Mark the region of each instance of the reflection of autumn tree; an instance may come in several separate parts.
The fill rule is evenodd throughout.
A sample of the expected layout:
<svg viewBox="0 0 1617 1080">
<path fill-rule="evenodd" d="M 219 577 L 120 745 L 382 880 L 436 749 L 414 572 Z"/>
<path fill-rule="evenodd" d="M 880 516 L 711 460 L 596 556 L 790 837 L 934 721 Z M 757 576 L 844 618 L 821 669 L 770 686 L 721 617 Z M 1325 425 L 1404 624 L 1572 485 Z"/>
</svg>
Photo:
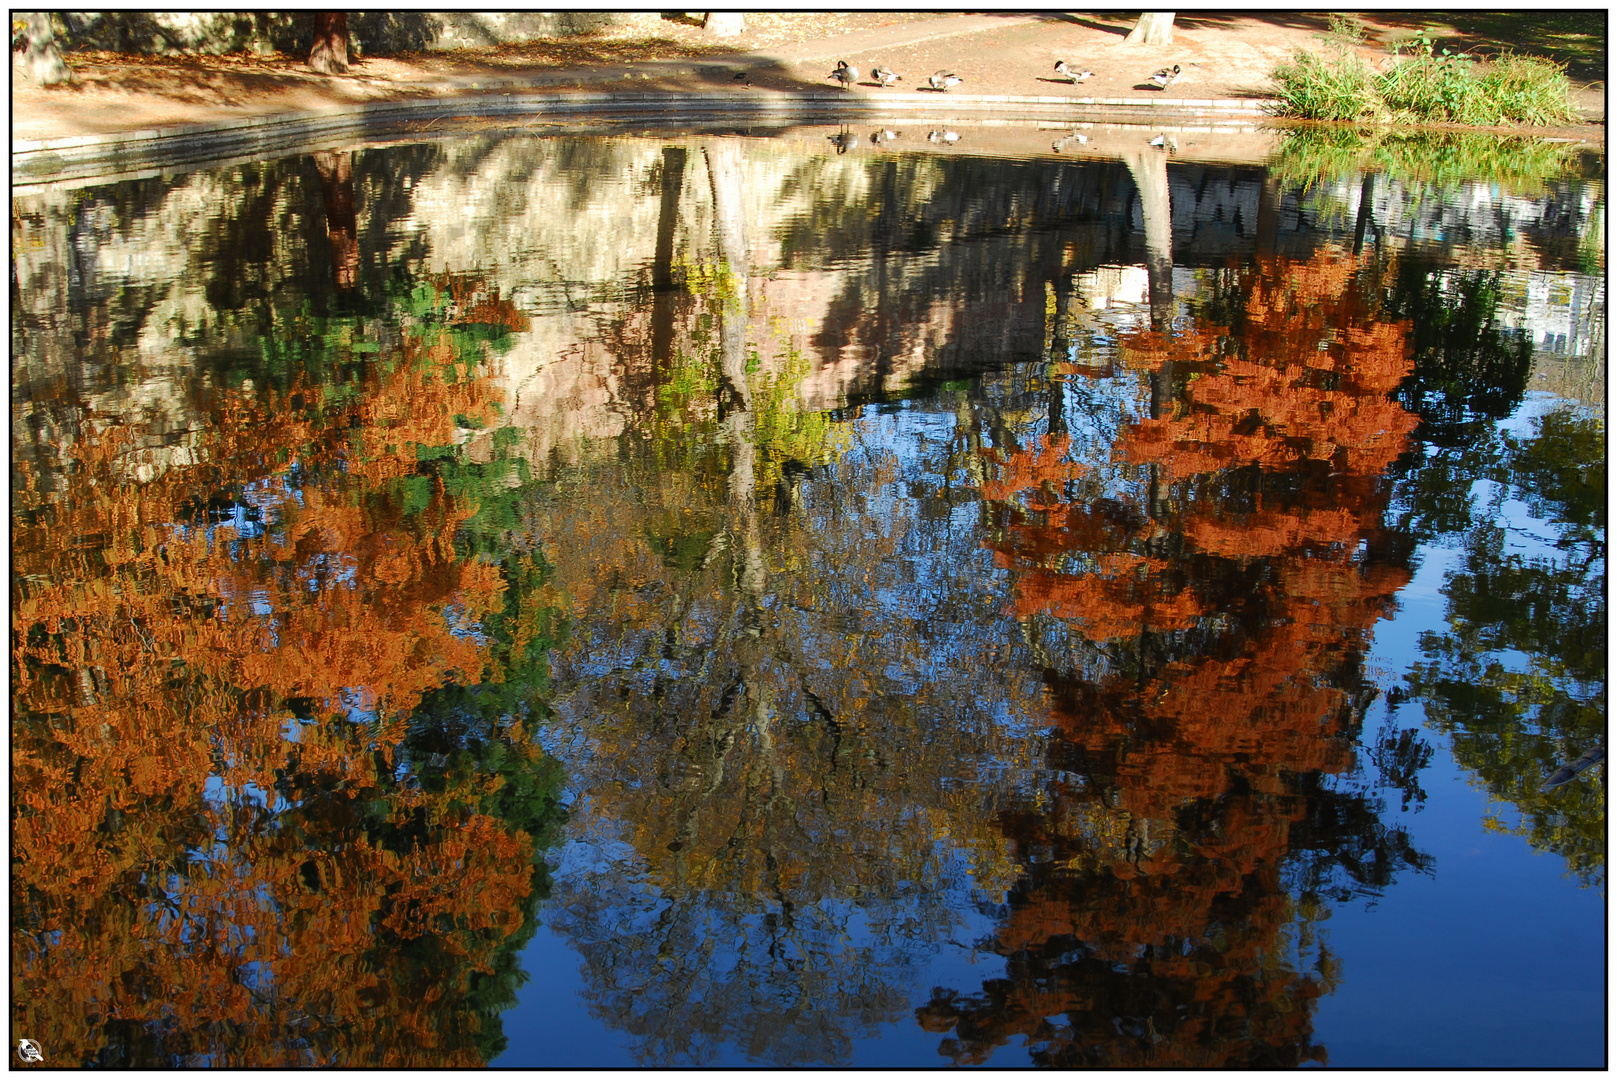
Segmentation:
<svg viewBox="0 0 1617 1080">
<path fill-rule="evenodd" d="M 1606 684 L 1605 519 L 1604 425 L 1599 419 L 1564 408 L 1537 418 L 1528 437 L 1504 436 L 1492 501 L 1480 507 L 1464 536 L 1464 561 L 1449 575 L 1443 589 L 1448 601 L 1448 630 L 1422 635 L 1425 662 L 1414 665 L 1409 680 L 1429 719 L 1450 736 L 1456 761 L 1479 778 L 1491 796 L 1513 805 L 1521 818 L 1514 826 L 1494 816 L 1488 824 L 1524 834 L 1535 848 L 1557 852 L 1581 880 L 1598 884 L 1605 875 L 1605 768 L 1598 766 L 1573 783 L 1547 792 L 1541 789 L 1547 777 L 1591 747 L 1604 745 L 1607 718 L 1601 703 Z M 1520 526 L 1509 528 L 1498 519 L 1507 494 L 1526 503 L 1534 520 L 1554 530 L 1553 546 L 1521 553 Z"/>
<path fill-rule="evenodd" d="M 1408 369 L 1403 326 L 1374 321 L 1373 288 L 1357 260 L 1330 253 L 1303 264 L 1270 258 L 1223 280 L 1213 306 L 1233 316 L 1171 337 L 1154 330 L 1124 338 L 1124 360 L 1149 378 L 1138 414 L 1119 431 L 1111 463 L 1069 460 L 1066 432 L 987 452 L 996 559 L 1013 572 L 1016 614 L 1047 643 L 1052 618 L 1069 652 L 1047 651 L 1047 677 L 1058 733 L 1049 753 L 1059 772 L 1036 803 L 1001 818 L 1025 868 L 994 940 L 1011 962 L 1006 977 L 969 996 L 940 990 L 918 1016 L 929 1030 L 955 1032 L 944 1053 L 975 1062 L 1017 1034 L 1030 1040 L 1036 1062 L 1069 1065 L 1289 1067 L 1325 1054 L 1311 1043 L 1311 999 L 1330 988 L 1335 964 L 1311 931 L 1320 892 L 1379 890 L 1399 867 L 1425 864 L 1403 833 L 1378 822 L 1378 805 L 1325 780 L 1353 769 L 1352 743 L 1370 695 L 1359 668 L 1372 626 L 1410 575 L 1385 537 L 1386 471 L 1414 423 L 1388 396 Z"/>
<path fill-rule="evenodd" d="M 358 322 L 298 339 L 330 353 L 301 359 L 290 386 L 204 390 L 195 405 L 208 422 L 179 447 L 151 438 L 139 413 L 83 419 L 79 438 L 28 460 L 15 491 L 13 650 L 13 1019 L 66 1061 L 112 1065 L 481 1064 L 502 1044 L 498 1016 L 520 978 L 511 956 L 536 903 L 534 855 L 553 816 L 556 776 L 526 736 L 525 695 L 506 691 L 548 644 L 537 555 L 514 553 L 501 565 L 468 552 L 491 507 L 422 462 L 495 416 L 481 341 L 510 305 L 467 282 L 446 282 L 409 296 L 418 320 L 399 346 L 356 365 Z"/>
<path fill-rule="evenodd" d="M 983 768 L 1016 745 L 996 732 L 995 716 L 1026 714 L 1037 685 L 990 664 L 980 626 L 997 624 L 992 594 L 972 582 L 950 582 L 942 567 L 973 554 L 963 530 L 952 548 L 916 529 L 943 530 L 891 512 L 881 491 L 897 479 L 892 459 L 826 465 L 788 501 L 759 507 L 753 549 L 723 460 L 686 473 L 657 469 L 648 454 L 590 470 L 576 481 L 597 495 L 556 508 L 545 529 L 580 556 L 558 568 L 558 584 L 574 603 L 571 641 L 556 657 L 558 724 L 575 740 L 583 821 L 605 851 L 627 842 L 613 873 L 583 884 L 567 874 L 551 922 L 575 942 L 588 963 L 592 1007 L 633 1033 L 647 1063 L 702 1063 L 726 1041 L 770 1061 L 843 1061 L 849 1039 L 901 1014 L 905 975 L 928 949 L 956 935 L 973 868 L 991 883 L 999 860 L 997 836 L 982 836 Z M 904 556 L 937 542 L 936 564 L 917 567 Z M 605 879 L 621 875 L 635 880 L 616 893 Z"/>
<path fill-rule="evenodd" d="M 760 1061 L 845 1061 L 851 1039 L 905 1014 L 904 981 L 927 952 L 957 933 L 974 871 L 991 883 L 1002 840 L 980 834 L 985 793 L 977 774 L 996 755 L 1015 751 L 995 717 L 1025 714 L 1036 684 L 984 664 L 981 626 L 1000 623 L 992 592 L 977 578 L 953 579 L 951 559 L 979 558 L 968 533 L 894 504 L 885 490 L 903 482 L 901 459 L 880 444 L 883 425 L 797 413 L 792 382 L 808 370 L 795 354 L 759 366 L 747 333 L 746 229 L 731 147 L 702 149 L 713 199 L 718 266 L 692 264 L 684 282 L 692 297 L 674 331 L 644 440 L 634 440 L 568 474 L 567 485 L 591 496 L 561 499 L 531 522 L 543 546 L 573 553 L 557 565 L 557 585 L 574 607 L 570 642 L 556 654 L 556 719 L 579 781 L 577 831 L 612 862 L 610 873 L 563 872 L 551 921 L 585 956 L 592 1009 L 630 1032 L 648 1064 L 702 1064 L 730 1043 Z"/>
</svg>

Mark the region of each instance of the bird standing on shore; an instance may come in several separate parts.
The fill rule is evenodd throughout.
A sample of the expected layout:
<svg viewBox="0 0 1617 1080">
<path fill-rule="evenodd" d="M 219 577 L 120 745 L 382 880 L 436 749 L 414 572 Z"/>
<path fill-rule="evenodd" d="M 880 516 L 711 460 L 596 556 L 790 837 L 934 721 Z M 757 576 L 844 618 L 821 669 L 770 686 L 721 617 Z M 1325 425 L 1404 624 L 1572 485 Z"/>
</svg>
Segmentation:
<svg viewBox="0 0 1617 1080">
<path fill-rule="evenodd" d="M 883 143 L 895 140 L 900 137 L 901 132 L 888 129 L 879 129 L 871 133 L 870 138 L 872 144 L 879 145 Z"/>
<path fill-rule="evenodd" d="M 938 143 L 952 144 L 959 141 L 961 137 L 958 133 L 952 130 L 935 130 L 928 133 L 928 141 Z"/>
<path fill-rule="evenodd" d="M 1176 139 L 1173 136 L 1165 134 L 1160 134 L 1148 143 L 1153 147 L 1166 150 L 1171 155 L 1176 153 L 1178 148 Z"/>
<path fill-rule="evenodd" d="M 850 89 L 853 84 L 857 83 L 859 76 L 858 69 L 851 66 L 845 61 L 839 61 L 837 67 L 826 77 L 838 80 L 845 91 Z"/>
<path fill-rule="evenodd" d="M 1075 142 L 1081 145 L 1086 144 L 1089 140 L 1087 135 L 1075 131 L 1054 142 L 1052 148 L 1054 152 L 1060 153 L 1062 149 L 1070 144 Z"/>
<path fill-rule="evenodd" d="M 1155 72 L 1149 77 L 1149 81 L 1164 90 L 1181 76 L 1181 67 L 1176 64 L 1170 69 L 1161 69 Z"/>
<path fill-rule="evenodd" d="M 933 90 L 946 91 L 962 82 L 958 76 L 945 70 L 939 70 L 931 75 L 928 80 L 929 85 Z"/>
<path fill-rule="evenodd" d="M 901 76 L 882 66 L 877 66 L 871 71 L 872 76 L 884 87 L 892 85 L 893 83 L 902 79 Z"/>
<path fill-rule="evenodd" d="M 1057 61 L 1054 67 L 1055 71 L 1073 84 L 1079 84 L 1092 77 L 1093 72 L 1087 69 L 1075 71 L 1069 68 L 1065 61 Z"/>
</svg>

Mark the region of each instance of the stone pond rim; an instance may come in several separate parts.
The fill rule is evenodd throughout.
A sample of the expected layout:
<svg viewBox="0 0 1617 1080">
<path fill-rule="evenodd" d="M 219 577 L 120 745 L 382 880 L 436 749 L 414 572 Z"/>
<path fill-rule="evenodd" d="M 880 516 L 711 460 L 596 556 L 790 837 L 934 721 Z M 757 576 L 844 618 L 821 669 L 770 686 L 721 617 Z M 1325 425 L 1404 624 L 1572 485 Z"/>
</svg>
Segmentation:
<svg viewBox="0 0 1617 1080">
<path fill-rule="evenodd" d="M 464 121 L 497 118 L 675 128 L 690 124 L 728 130 L 858 122 L 958 123 L 1024 121 L 1158 125 L 1193 124 L 1209 130 L 1236 125 L 1250 129 L 1269 117 L 1269 102 L 1257 99 L 1148 99 L 903 93 L 863 96 L 830 91 L 751 91 L 743 97 L 733 92 L 678 91 L 674 92 L 580 91 L 509 93 L 489 85 L 450 97 L 385 100 L 331 108 L 222 119 L 213 122 L 12 142 L 12 182 L 19 188 L 256 155 L 279 156 L 328 144 L 334 139 L 398 138 L 416 134 L 443 135 Z M 422 125 L 443 121 L 431 130 Z"/>
</svg>

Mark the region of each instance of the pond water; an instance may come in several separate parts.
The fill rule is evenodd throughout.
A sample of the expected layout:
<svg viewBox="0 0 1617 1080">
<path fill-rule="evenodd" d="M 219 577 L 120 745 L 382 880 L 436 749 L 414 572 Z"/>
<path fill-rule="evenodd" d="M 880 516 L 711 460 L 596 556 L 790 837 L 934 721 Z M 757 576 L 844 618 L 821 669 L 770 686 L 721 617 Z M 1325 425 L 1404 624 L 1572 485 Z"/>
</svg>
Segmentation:
<svg viewBox="0 0 1617 1080">
<path fill-rule="evenodd" d="M 1349 169 L 1292 148 L 1265 166 L 1200 162 L 1152 149 L 1017 156 L 833 141 L 812 130 L 800 139 L 473 134 L 14 195 L 12 231 L 12 1037 L 36 1041 L 48 1066 L 642 1066 L 646 1065 L 1597 1066 L 1605 1064 L 1605 763 L 1546 788 L 1553 774 L 1605 746 L 1604 184 L 1553 147 L 1534 175 L 1431 175 L 1384 157 Z"/>
</svg>

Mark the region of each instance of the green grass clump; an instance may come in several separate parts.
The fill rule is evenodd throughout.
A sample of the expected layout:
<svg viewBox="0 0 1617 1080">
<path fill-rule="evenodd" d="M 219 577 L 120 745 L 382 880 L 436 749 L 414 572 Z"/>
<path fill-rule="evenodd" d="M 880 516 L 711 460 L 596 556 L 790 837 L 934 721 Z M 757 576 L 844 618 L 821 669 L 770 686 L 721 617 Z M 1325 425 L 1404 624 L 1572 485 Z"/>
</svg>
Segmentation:
<svg viewBox="0 0 1617 1080">
<path fill-rule="evenodd" d="M 1272 75 L 1281 103 L 1280 115 L 1327 121 L 1377 120 L 1411 122 L 1446 122 L 1483 125 L 1523 124 L 1542 125 L 1575 121 L 1577 114 L 1571 102 L 1571 86 L 1563 67 L 1547 59 L 1504 53 L 1485 66 L 1475 63 L 1469 54 L 1434 51 L 1430 38 L 1418 37 L 1389 69 L 1373 73 L 1343 32 L 1332 33 L 1325 54 L 1299 50 L 1291 61 L 1276 68 Z"/>
<path fill-rule="evenodd" d="M 1279 96 L 1286 107 L 1281 114 L 1311 119 L 1337 121 L 1352 121 L 1375 117 L 1379 110 L 1379 100 L 1375 91 L 1374 72 L 1352 49 L 1334 44 L 1328 55 L 1300 49 L 1295 52 L 1291 61 L 1276 67 L 1271 76 L 1279 88 Z"/>
<path fill-rule="evenodd" d="M 1567 122 L 1576 118 L 1577 114 L 1570 97 L 1571 86 L 1561 66 L 1541 58 L 1511 54 L 1497 57 L 1481 78 L 1485 97 L 1495 104 L 1502 120 L 1537 125 Z"/>
<path fill-rule="evenodd" d="M 1377 92 L 1395 119 L 1428 120 L 1475 124 L 1498 122 L 1490 112 L 1479 80 L 1474 77 L 1470 55 L 1452 54 L 1446 50 L 1434 56 L 1429 40 L 1422 37 L 1412 55 L 1401 59 L 1376 79 Z"/>
</svg>

